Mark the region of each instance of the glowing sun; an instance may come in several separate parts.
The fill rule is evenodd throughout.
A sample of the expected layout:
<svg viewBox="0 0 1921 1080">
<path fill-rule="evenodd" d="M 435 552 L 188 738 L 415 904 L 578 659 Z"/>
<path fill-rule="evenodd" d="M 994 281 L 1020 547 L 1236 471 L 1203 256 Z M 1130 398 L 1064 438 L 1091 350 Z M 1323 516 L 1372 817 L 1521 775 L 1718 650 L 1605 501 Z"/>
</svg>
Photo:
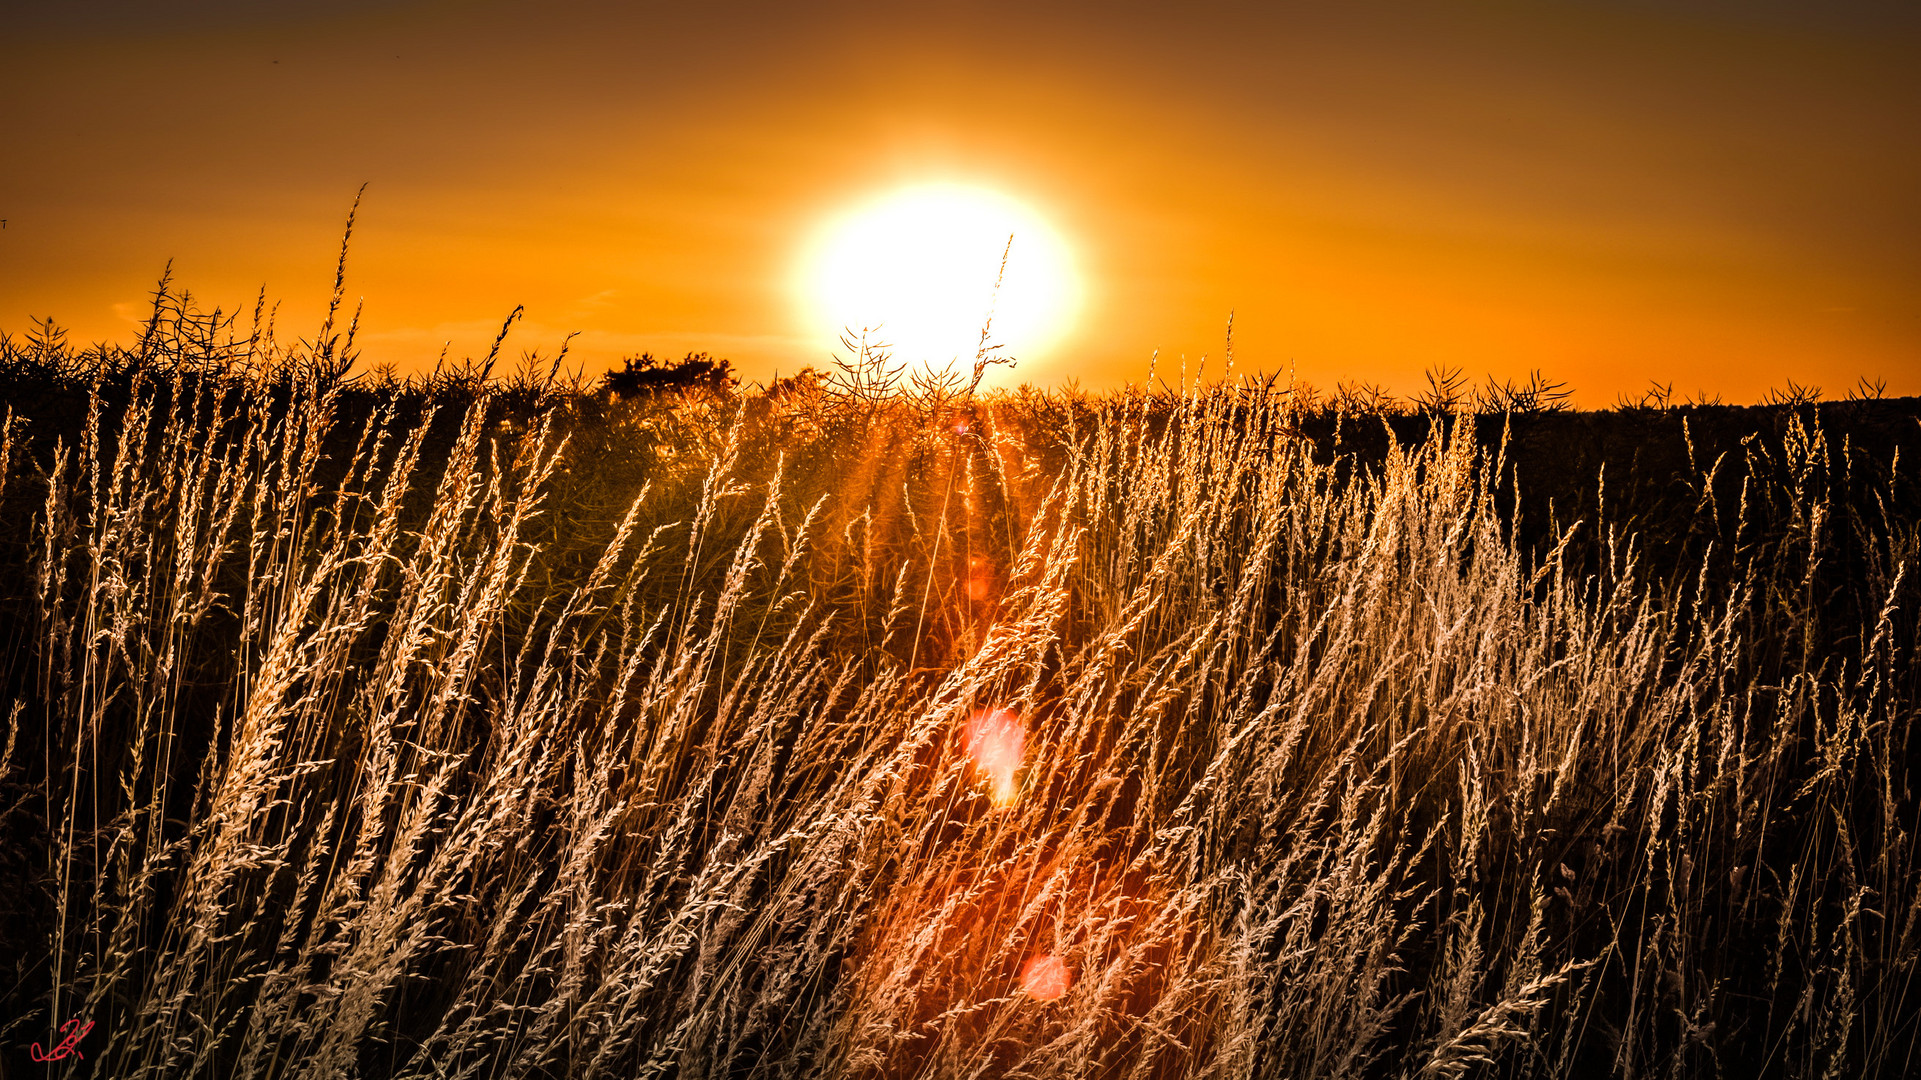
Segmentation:
<svg viewBox="0 0 1921 1080">
<path fill-rule="evenodd" d="M 931 184 L 897 190 L 856 207 L 826 223 L 809 244 L 801 261 L 797 287 L 810 331 L 832 341 L 845 330 L 876 329 L 872 337 L 892 346 L 895 359 L 939 366 L 955 360 L 963 367 L 974 362 L 983 325 L 991 317 L 989 343 L 1002 345 L 1001 355 L 1024 358 L 1041 354 L 1072 330 L 1082 289 L 1066 240 L 1038 214 L 1018 201 L 991 190 L 951 184 Z"/>
</svg>

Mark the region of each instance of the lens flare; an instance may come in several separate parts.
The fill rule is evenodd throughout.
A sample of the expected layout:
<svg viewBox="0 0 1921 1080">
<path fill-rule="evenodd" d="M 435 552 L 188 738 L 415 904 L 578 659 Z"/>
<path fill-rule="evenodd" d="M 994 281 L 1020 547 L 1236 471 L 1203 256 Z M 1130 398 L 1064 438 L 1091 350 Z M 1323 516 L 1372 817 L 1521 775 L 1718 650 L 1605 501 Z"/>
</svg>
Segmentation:
<svg viewBox="0 0 1921 1080">
<path fill-rule="evenodd" d="M 969 600 L 979 604 L 994 596 L 995 586 L 993 567 L 987 560 L 979 558 L 969 558 L 968 563 L 968 576 L 965 584 L 966 594 Z"/>
<path fill-rule="evenodd" d="M 1025 733 L 1021 717 L 1011 709 L 979 709 L 971 714 L 964 728 L 965 751 L 976 769 L 990 781 L 993 802 L 1001 806 L 1011 805 L 1017 794 L 1016 776 L 1024 755 Z"/>
<path fill-rule="evenodd" d="M 1029 996 L 1042 1001 L 1053 1001 L 1063 996 L 1072 985 L 1073 979 L 1071 971 L 1063 959 L 1051 954 L 1041 954 L 1028 959 L 1022 969 L 1020 977 L 1023 989 Z"/>
</svg>

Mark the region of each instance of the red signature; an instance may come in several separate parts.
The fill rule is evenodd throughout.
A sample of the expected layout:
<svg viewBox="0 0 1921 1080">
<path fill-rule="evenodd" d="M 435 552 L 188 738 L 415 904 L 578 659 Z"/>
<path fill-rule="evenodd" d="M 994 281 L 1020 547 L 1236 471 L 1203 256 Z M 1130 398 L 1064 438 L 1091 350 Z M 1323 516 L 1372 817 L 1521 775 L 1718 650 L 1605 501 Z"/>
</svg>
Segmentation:
<svg viewBox="0 0 1921 1080">
<path fill-rule="evenodd" d="M 63 1059 L 70 1055 L 84 1059 L 84 1055 L 77 1049 L 77 1044 L 87 1033 L 94 1024 L 90 1021 L 85 1021 L 75 1018 L 62 1025 L 63 1040 L 49 1052 L 43 1052 L 38 1042 L 33 1043 L 30 1051 L 33 1061 L 42 1063 Z"/>
</svg>

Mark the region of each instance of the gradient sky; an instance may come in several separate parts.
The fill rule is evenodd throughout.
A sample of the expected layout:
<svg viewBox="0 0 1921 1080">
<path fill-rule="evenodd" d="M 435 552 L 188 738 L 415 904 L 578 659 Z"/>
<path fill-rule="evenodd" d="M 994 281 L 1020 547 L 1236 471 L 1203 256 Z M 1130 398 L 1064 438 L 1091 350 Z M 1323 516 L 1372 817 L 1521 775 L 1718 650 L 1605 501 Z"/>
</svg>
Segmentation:
<svg viewBox="0 0 1921 1080">
<path fill-rule="evenodd" d="M 349 261 L 349 300 L 365 297 L 365 358 L 415 369 L 440 353 L 483 354 L 510 309 L 527 307 L 507 349 L 551 351 L 575 329 L 574 355 L 595 370 L 625 353 L 705 350 L 731 358 L 753 380 L 826 361 L 831 343 L 804 334 L 788 280 L 808 230 L 849 202 L 916 181 L 960 181 L 1005 191 L 1046 216 L 1076 249 L 1088 290 L 1077 331 L 1049 354 L 1026 358 L 1013 380 L 1103 387 L 1143 378 L 1157 348 L 1163 370 L 1219 355 L 1230 310 L 1239 367 L 1289 371 L 1320 386 L 1358 379 L 1408 393 L 1438 364 L 1507 379 L 1539 367 L 1596 407 L 1656 380 L 1745 402 L 1790 379 L 1840 395 L 1861 375 L 1886 379 L 1890 393 L 1921 392 L 1921 5 L 1599 1 L 1452 4 L 1100 3 L 426 3 L 71 0 L 8 13 L 0 50 L 0 330 L 50 315 L 85 340 L 127 340 L 163 263 L 207 305 L 248 306 L 264 284 L 286 339 L 317 328 L 352 193 L 368 183 Z"/>
</svg>

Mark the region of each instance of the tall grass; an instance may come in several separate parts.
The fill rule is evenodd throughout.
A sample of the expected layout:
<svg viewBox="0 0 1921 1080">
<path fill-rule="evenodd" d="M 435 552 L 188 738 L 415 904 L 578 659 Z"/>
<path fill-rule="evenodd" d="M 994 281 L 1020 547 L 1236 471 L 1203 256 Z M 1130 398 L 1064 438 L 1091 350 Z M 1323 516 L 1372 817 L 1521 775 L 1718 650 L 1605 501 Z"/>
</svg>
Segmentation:
<svg viewBox="0 0 1921 1080">
<path fill-rule="evenodd" d="M 841 394 L 819 382 L 734 399 L 696 395 L 614 405 L 535 382 L 354 385 L 330 341 L 281 351 L 215 339 L 174 318 L 129 355 L 41 353 L 83 407 L 0 435 L 10 616 L 4 838 L 20 877 L 6 1053 L 82 1015 L 96 1023 L 65 1070 L 95 1077 L 1089 1076 L 1144 1077 L 1908 1075 L 1915 1067 L 1921 881 L 1914 858 L 1915 530 L 1904 468 L 1835 443 L 1803 409 L 1785 430 L 1680 478 L 1697 537 L 1683 565 L 1644 566 L 1641 540 L 1607 518 L 1517 527 L 1509 444 L 1445 422 L 1365 456 L 1312 439 L 1299 396 L 1265 383 L 1101 395 Z M 1019 767 L 1001 788 L 968 729 L 993 710 L 1017 719 Z M 1064 961 L 1072 986 L 1050 1001 L 1023 988 L 1023 967 L 1041 955 Z"/>
</svg>

